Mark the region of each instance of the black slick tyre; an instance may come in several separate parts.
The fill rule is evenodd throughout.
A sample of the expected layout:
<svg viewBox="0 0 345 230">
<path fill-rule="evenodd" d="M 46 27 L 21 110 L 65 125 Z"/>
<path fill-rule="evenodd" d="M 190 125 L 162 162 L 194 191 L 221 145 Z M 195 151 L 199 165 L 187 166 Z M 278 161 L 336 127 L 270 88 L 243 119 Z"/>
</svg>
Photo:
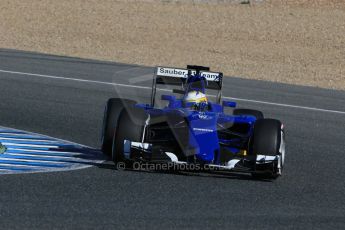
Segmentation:
<svg viewBox="0 0 345 230">
<path fill-rule="evenodd" d="M 107 102 L 104 113 L 102 132 L 102 144 L 101 148 L 103 153 L 106 155 L 110 156 L 111 155 L 112 149 L 113 137 L 117 126 L 118 120 L 120 116 L 121 111 L 125 108 L 134 106 L 136 102 L 131 100 L 118 98 L 110 98 Z"/>
</svg>

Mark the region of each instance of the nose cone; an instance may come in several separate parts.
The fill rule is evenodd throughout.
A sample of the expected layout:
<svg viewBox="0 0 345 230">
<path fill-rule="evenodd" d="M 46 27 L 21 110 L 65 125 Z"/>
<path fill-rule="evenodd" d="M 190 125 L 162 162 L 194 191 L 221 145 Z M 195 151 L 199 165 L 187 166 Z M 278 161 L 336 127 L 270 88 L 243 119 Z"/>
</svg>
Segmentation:
<svg viewBox="0 0 345 230">
<path fill-rule="evenodd" d="M 216 150 L 219 150 L 219 142 L 217 132 L 217 119 L 215 113 L 207 113 L 209 112 L 203 113 L 196 112 L 189 116 L 189 120 L 190 118 L 191 144 L 198 150 L 196 155 L 197 159 L 205 163 L 212 163 L 215 159 L 214 160 Z"/>
</svg>

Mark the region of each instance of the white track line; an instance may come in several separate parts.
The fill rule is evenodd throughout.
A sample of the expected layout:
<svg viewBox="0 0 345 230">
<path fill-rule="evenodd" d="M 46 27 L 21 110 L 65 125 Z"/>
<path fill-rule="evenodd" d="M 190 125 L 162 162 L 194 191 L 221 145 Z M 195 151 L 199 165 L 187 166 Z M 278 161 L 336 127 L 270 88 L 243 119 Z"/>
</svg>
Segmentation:
<svg viewBox="0 0 345 230">
<path fill-rule="evenodd" d="M 345 114 L 345 111 L 330 110 L 326 109 L 315 108 L 311 107 L 294 105 L 278 103 L 270 102 L 255 100 L 245 99 L 232 97 L 228 97 L 224 96 L 223 98 L 232 100 L 236 100 L 241 101 L 250 102 L 254 103 L 271 105 L 285 107 L 296 108 L 300 109 L 317 111 L 322 112 L 334 113 L 341 114 Z"/>
<path fill-rule="evenodd" d="M 147 89 L 151 89 L 151 87 L 133 85 L 121 84 L 119 83 L 105 82 L 93 80 L 80 79 L 76 78 L 72 78 L 57 76 L 40 74 L 21 72 L 16 71 L 2 70 L 0 68 L 0 72 L 4 73 L 22 75 L 32 76 L 45 78 L 61 80 L 66 80 L 80 82 L 92 83 L 99 84 L 115 86 L 126 87 L 130 88 Z M 223 98 L 247 102 L 277 106 L 294 108 L 308 110 L 323 112 L 333 113 L 340 114 L 345 114 L 345 111 L 330 110 L 326 109 L 316 108 L 311 107 L 294 105 L 279 103 L 270 102 L 255 100 L 239 98 L 232 97 L 228 97 L 224 96 Z M 170 91 L 171 93 L 171 90 L 165 89 L 160 89 L 158 90 L 165 91 Z"/>
<path fill-rule="evenodd" d="M 51 140 L 47 140 L 33 139 L 27 138 L 29 139 L 23 138 L 8 138 L 0 137 L 0 142 L 1 140 L 3 141 L 7 141 L 5 140 L 9 141 L 7 140 L 14 141 L 29 142 L 33 142 L 35 143 L 39 142 L 46 143 L 57 143 L 58 141 Z"/>
<path fill-rule="evenodd" d="M 63 80 L 67 80 L 81 82 L 93 83 L 100 84 L 108 85 L 125 87 L 134 88 L 147 89 L 151 89 L 150 87 L 140 86 L 129 85 L 116 83 L 106 82 L 98 81 L 94 80 L 90 80 L 74 78 L 70 78 L 57 76 L 49 75 L 37 74 L 21 72 L 12 71 L 2 70 L 0 68 L 0 72 L 13 74 L 24 75 L 39 77 L 46 78 Z"/>
</svg>

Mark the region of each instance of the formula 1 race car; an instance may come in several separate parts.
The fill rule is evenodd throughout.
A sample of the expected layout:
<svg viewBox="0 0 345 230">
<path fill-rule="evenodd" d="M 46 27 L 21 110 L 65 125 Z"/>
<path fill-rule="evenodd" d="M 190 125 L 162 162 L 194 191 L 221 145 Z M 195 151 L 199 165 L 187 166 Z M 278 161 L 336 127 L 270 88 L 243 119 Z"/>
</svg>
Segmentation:
<svg viewBox="0 0 345 230">
<path fill-rule="evenodd" d="M 254 176 L 265 179 L 274 179 L 281 175 L 284 163 L 285 151 L 284 125 L 278 120 L 265 118 L 261 111 L 235 108 L 237 103 L 230 101 L 221 101 L 222 80 L 223 74 L 219 72 L 211 72 L 208 67 L 196 66 L 187 66 L 187 69 L 157 67 L 153 79 L 151 98 L 151 104 L 139 104 L 130 99 L 116 98 L 109 99 L 106 106 L 104 116 L 102 138 L 102 151 L 107 155 L 111 156 L 116 165 L 120 162 L 130 168 L 134 162 L 148 162 L 156 164 L 167 162 L 177 165 L 192 165 L 207 166 L 220 170 L 250 173 Z M 164 94 L 160 95 L 160 102 L 167 102 L 161 108 L 157 107 L 157 91 L 171 91 L 171 95 Z M 174 87 L 169 90 L 156 87 L 159 85 Z M 181 94 L 179 98 L 172 94 Z M 209 94 L 212 90 L 216 95 Z M 224 110 L 231 110 L 227 114 Z"/>
</svg>

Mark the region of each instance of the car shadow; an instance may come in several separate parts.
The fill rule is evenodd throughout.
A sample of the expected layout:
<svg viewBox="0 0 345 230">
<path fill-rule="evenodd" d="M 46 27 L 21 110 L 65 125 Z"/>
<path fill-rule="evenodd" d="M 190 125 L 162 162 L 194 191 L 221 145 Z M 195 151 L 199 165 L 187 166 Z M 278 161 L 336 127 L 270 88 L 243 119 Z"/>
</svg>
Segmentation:
<svg viewBox="0 0 345 230">
<path fill-rule="evenodd" d="M 154 170 L 132 169 L 125 169 L 121 170 L 116 168 L 115 165 L 108 156 L 106 156 L 99 150 L 94 149 L 86 147 L 76 148 L 72 146 L 66 146 L 57 150 L 62 152 L 66 151 L 70 152 L 83 153 L 74 157 L 87 161 L 83 162 L 70 160 L 66 160 L 63 162 L 70 163 L 75 163 L 87 165 L 96 167 L 101 169 L 117 171 L 124 171 L 134 173 L 164 174 L 180 176 L 196 177 L 213 178 L 231 179 L 238 180 L 254 181 L 271 182 L 272 180 L 257 178 L 252 177 L 249 173 L 243 173 L 227 171 L 207 170 Z"/>
<path fill-rule="evenodd" d="M 129 169 L 118 169 L 116 168 L 114 163 L 108 158 L 108 160 L 104 162 L 99 164 L 95 164 L 95 166 L 101 169 L 109 170 L 113 170 L 115 172 L 124 172 L 135 173 L 158 174 L 164 174 L 180 176 L 193 177 L 216 178 L 226 179 L 239 180 L 253 181 L 268 182 L 272 182 L 272 180 L 268 179 L 255 178 L 250 175 L 252 174 L 235 172 L 225 171 L 212 171 L 212 172 L 204 170 L 193 170 L 195 171 L 187 170 L 179 170 L 181 171 L 173 170 L 151 170 Z"/>
</svg>

